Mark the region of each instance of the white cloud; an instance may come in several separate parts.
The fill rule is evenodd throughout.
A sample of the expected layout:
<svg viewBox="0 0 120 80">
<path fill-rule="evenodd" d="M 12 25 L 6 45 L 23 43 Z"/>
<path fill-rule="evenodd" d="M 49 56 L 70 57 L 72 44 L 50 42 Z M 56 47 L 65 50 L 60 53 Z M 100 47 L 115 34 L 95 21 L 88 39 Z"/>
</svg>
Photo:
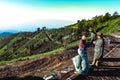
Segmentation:
<svg viewBox="0 0 120 80">
<path fill-rule="evenodd" d="M 0 22 L 1 22 L 0 26 L 4 26 L 8 25 L 9 27 L 9 25 L 20 24 L 25 22 L 29 22 L 38 18 L 38 16 L 37 18 L 38 14 L 37 11 L 32 10 L 25 8 L 14 6 L 10 5 L 0 4 Z"/>
<path fill-rule="evenodd" d="M 8 26 L 13 26 L 21 24 L 30 23 L 40 20 L 45 19 L 43 20 L 47 19 L 51 19 L 62 20 L 69 20 L 73 21 L 72 20 L 76 21 L 82 19 L 86 19 L 94 17 L 96 14 L 100 14 L 99 13 L 87 11 L 71 11 L 73 10 L 69 11 L 71 10 L 67 11 L 53 11 L 47 10 L 49 11 L 45 10 L 47 11 L 40 9 L 33 9 L 32 7 L 32 9 L 24 7 L 17 6 L 8 4 L 0 4 L 0 28 L 8 29 Z"/>
</svg>

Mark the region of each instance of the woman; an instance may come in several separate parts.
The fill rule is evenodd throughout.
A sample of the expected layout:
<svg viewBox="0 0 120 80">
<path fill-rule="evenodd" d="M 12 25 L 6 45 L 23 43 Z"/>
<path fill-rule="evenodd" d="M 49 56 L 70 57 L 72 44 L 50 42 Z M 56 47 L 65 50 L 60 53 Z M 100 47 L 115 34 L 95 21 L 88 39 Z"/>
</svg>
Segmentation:
<svg viewBox="0 0 120 80">
<path fill-rule="evenodd" d="M 72 59 L 73 61 L 73 63 L 75 67 L 76 72 L 74 73 L 78 73 L 83 75 L 87 75 L 89 70 L 89 66 L 90 68 L 89 63 L 86 51 L 86 36 L 82 36 L 82 38 L 79 43 L 78 54 L 80 54 L 76 56 Z"/>
</svg>

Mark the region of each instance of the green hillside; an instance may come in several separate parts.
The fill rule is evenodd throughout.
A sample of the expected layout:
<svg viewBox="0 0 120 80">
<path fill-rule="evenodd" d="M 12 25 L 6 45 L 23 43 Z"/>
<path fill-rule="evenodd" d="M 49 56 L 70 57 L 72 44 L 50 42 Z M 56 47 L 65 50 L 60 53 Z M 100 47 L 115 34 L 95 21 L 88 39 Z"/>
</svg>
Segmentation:
<svg viewBox="0 0 120 80">
<path fill-rule="evenodd" d="M 48 29 L 45 27 L 41 28 L 43 29 L 37 28 L 35 32 L 25 32 L 14 34 L 10 36 L 2 37 L 0 37 L 0 61 L 8 61 L 17 59 L 21 59 L 26 57 L 26 58 L 30 57 L 29 58 L 36 55 L 37 56 L 47 54 L 52 54 L 56 53 L 60 51 L 62 51 L 71 47 L 77 46 L 78 42 L 79 38 L 80 40 L 81 35 L 85 35 L 89 37 L 89 31 L 90 29 L 96 32 L 100 31 L 104 33 L 103 34 L 107 35 L 108 34 L 112 34 L 110 33 L 116 32 L 120 30 L 120 15 L 116 14 L 110 15 L 112 14 L 107 13 L 104 15 L 96 16 L 93 18 L 89 20 L 84 20 L 86 19 L 76 21 L 76 23 L 66 26 L 62 28 L 54 29 Z"/>
<path fill-rule="evenodd" d="M 5 37 L 1 37 L 0 40 L 1 45 L 0 46 L 0 59 L 1 61 L 14 59 L 17 58 L 29 56 L 38 54 L 42 54 L 42 53 L 51 51 L 52 50 L 57 49 L 61 47 L 66 45 L 68 43 L 76 39 L 72 38 L 69 38 L 73 36 L 72 33 L 73 35 L 73 29 L 69 28 L 52 29 L 47 29 L 43 27 L 44 28 L 40 30 L 38 29 L 34 32 L 30 32 L 18 33 L 12 36 Z"/>
<path fill-rule="evenodd" d="M 90 29 L 94 31 L 95 32 L 101 31 L 102 32 L 105 34 L 109 34 L 117 31 L 120 30 L 120 14 L 119 16 L 118 12 L 114 12 L 113 15 L 112 15 L 107 12 L 106 14 L 105 12 L 105 15 L 96 16 L 89 20 L 84 20 L 86 19 L 79 20 L 74 24 L 67 26 L 64 27 L 68 28 L 72 28 L 77 30 L 76 34 L 77 32 L 77 35 L 76 36 L 84 34 L 88 34 L 88 33 Z"/>
</svg>

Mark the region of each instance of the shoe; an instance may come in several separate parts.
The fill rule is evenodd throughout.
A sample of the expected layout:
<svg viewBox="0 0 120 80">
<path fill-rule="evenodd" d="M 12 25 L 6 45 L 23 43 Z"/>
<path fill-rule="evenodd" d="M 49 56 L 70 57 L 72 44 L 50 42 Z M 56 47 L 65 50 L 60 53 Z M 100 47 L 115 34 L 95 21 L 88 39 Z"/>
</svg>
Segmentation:
<svg viewBox="0 0 120 80">
<path fill-rule="evenodd" d="M 95 65 L 95 61 L 93 61 L 91 65 L 90 63 L 90 66 L 94 66 Z"/>
<path fill-rule="evenodd" d="M 76 74 L 81 74 L 77 71 L 73 72 Z"/>
<path fill-rule="evenodd" d="M 97 60 L 95 64 L 96 67 L 100 66 L 99 65 L 99 61 Z"/>
</svg>

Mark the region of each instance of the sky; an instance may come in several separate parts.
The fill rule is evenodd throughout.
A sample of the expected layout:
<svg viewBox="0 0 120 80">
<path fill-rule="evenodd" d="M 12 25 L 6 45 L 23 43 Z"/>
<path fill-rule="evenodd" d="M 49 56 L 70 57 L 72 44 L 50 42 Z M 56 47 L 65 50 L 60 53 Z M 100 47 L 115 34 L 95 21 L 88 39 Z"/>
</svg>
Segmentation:
<svg viewBox="0 0 120 80">
<path fill-rule="evenodd" d="M 64 27 L 64 26 L 72 24 L 77 22 L 77 20 L 86 19 L 90 19 L 97 15 L 103 15 L 107 12 L 110 12 L 108 13 L 113 14 L 116 10 L 119 14 L 120 6 L 120 0 L 0 0 L 0 30 L 14 30 L 12 29 L 21 30 L 34 30 L 38 27 L 42 27 L 45 26 L 49 28 L 55 28 Z"/>
</svg>

